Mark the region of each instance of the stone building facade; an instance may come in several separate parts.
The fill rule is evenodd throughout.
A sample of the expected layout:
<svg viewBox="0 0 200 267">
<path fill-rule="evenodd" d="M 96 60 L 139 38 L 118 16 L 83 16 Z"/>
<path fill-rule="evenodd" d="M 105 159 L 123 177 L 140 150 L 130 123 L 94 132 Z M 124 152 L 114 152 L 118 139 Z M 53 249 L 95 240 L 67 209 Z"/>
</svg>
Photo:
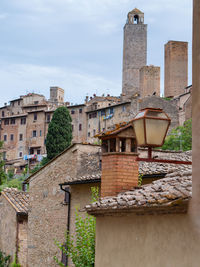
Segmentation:
<svg viewBox="0 0 200 267">
<path fill-rule="evenodd" d="M 11 255 L 11 260 L 14 260 L 15 254 L 18 262 L 23 267 L 27 267 L 27 255 L 28 251 L 27 247 L 28 223 L 28 212 L 29 198 L 29 194 L 25 192 L 21 192 L 14 188 L 6 188 L 0 195 L 0 250 L 4 252 L 8 255 Z"/>
<path fill-rule="evenodd" d="M 164 93 L 165 97 L 171 97 L 180 95 L 184 93 L 184 88 L 188 86 L 188 43 L 186 42 L 174 41 L 169 41 L 165 46 L 165 78 Z"/>
<path fill-rule="evenodd" d="M 147 96 L 151 96 L 153 95 L 160 96 L 160 67 L 159 67 L 151 65 L 149 66 L 145 66 L 140 69 L 140 94 L 141 98 L 143 98 Z"/>
<path fill-rule="evenodd" d="M 132 96 L 137 93 L 139 93 L 140 79 L 139 74 L 140 68 L 146 65 L 147 57 L 147 26 L 144 22 L 144 13 L 137 9 L 135 9 L 128 13 L 127 22 L 124 27 L 124 35 L 123 58 L 123 65 L 122 88 L 122 94 L 126 96 Z"/>
<path fill-rule="evenodd" d="M 70 231 L 74 231 L 74 222 L 76 207 L 83 208 L 85 204 L 87 204 L 91 196 L 91 185 L 88 183 L 82 186 L 77 185 L 71 186 L 71 205 L 65 203 L 65 196 L 64 191 L 61 190 L 59 184 L 72 181 L 77 177 L 81 175 L 85 176 L 94 173 L 99 172 L 99 161 L 100 157 L 99 152 L 99 146 L 82 144 L 74 144 L 50 162 L 36 173 L 30 176 L 26 182 L 29 183 L 30 207 L 28 222 L 28 226 L 29 230 L 28 235 L 28 266 L 32 267 L 45 266 L 57 266 L 53 258 L 56 255 L 60 261 L 61 257 L 61 253 L 54 241 L 64 242 L 67 229 L 68 215 L 68 209 L 70 206 Z"/>
</svg>

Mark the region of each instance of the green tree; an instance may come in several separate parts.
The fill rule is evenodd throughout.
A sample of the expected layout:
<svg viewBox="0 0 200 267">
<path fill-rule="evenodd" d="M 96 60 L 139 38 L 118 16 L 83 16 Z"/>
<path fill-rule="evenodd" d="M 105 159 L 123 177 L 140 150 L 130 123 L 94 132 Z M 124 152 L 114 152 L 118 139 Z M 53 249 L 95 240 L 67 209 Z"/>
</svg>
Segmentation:
<svg viewBox="0 0 200 267">
<path fill-rule="evenodd" d="M 60 249 L 64 253 L 70 258 L 75 266 L 76 267 L 93 267 L 95 262 L 95 238 L 96 222 L 96 218 L 87 214 L 83 217 L 80 214 L 77 209 L 75 217 L 75 233 L 73 234 L 66 233 L 66 245 L 64 246 L 60 243 L 56 241 L 55 242 L 56 244 Z M 91 188 L 92 194 L 92 202 L 98 201 L 97 200 L 99 196 L 99 191 L 97 187 L 93 187 Z M 55 261 L 60 265 L 58 266 L 66 266 L 58 260 L 57 257 L 54 257 Z"/>
<path fill-rule="evenodd" d="M 0 152 L 0 186 L 6 179 L 6 175 L 4 171 L 4 163 L 2 155 L 2 152 Z M 2 140 L 1 142 L 0 140 L 0 151 L 1 151 L 3 144 Z"/>
<path fill-rule="evenodd" d="M 192 149 L 192 121 L 191 119 L 186 121 L 185 122 L 183 126 L 179 126 L 171 131 L 171 133 L 166 137 L 165 142 L 162 148 L 164 150 L 174 150 L 179 151 L 177 150 L 187 151 Z"/>
<path fill-rule="evenodd" d="M 46 141 L 47 156 L 48 160 L 50 160 L 63 151 L 69 146 L 71 145 L 72 137 L 72 127 L 71 122 L 72 120 L 68 110 L 66 107 L 60 107 L 55 110 L 52 119 L 49 125 Z"/>
<path fill-rule="evenodd" d="M 9 265 L 10 259 L 10 255 L 6 256 L 5 253 L 3 253 L 0 249 L 0 267 L 8 267 Z"/>
</svg>

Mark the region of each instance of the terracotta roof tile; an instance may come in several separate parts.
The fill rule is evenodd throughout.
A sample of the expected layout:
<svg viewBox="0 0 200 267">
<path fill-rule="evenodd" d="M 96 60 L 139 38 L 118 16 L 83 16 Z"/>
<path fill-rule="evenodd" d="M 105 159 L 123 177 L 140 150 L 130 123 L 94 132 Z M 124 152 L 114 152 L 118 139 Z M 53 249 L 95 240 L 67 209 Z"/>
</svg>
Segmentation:
<svg viewBox="0 0 200 267">
<path fill-rule="evenodd" d="M 23 213 L 28 214 L 29 200 L 29 195 L 27 192 L 19 191 L 18 189 L 14 188 L 5 188 L 1 193 L 8 201 L 13 207 L 16 211 L 18 213 Z"/>
<path fill-rule="evenodd" d="M 163 213 L 186 212 L 187 208 L 188 201 L 192 195 L 192 172 L 176 172 L 168 175 L 163 179 L 155 181 L 153 183 L 139 187 L 123 193 L 118 194 L 116 197 L 109 197 L 101 198 L 98 202 L 85 206 L 88 213 L 96 215 L 107 213 L 107 214 L 111 214 L 114 212 L 133 212 L 137 214 L 154 213 Z"/>
</svg>

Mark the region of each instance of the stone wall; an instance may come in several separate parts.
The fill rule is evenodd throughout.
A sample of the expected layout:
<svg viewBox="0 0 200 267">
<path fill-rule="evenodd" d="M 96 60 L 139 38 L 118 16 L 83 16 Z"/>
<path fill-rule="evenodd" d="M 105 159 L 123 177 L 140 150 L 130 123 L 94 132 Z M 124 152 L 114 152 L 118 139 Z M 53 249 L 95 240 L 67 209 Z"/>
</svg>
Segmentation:
<svg viewBox="0 0 200 267">
<path fill-rule="evenodd" d="M 140 69 L 140 94 L 141 98 L 148 96 L 152 96 L 154 93 L 156 96 L 160 96 L 160 67 L 156 67 L 156 66 L 151 65 L 149 66 L 145 66 Z"/>
<path fill-rule="evenodd" d="M 12 261 L 16 252 L 16 231 L 17 227 L 16 212 L 14 209 L 6 199 L 1 195 L 0 198 L 0 249 L 8 255 L 12 255 Z"/>
<path fill-rule="evenodd" d="M 18 253 L 18 260 L 21 265 L 21 267 L 27 267 L 28 261 L 27 263 L 28 251 L 28 246 L 27 242 L 28 236 L 28 222 L 27 218 L 20 218 L 18 224 L 18 244 L 19 248 Z"/>
<path fill-rule="evenodd" d="M 31 177 L 30 184 L 30 208 L 28 224 L 28 266 L 32 267 L 57 266 L 53 259 L 54 255 L 61 259 L 61 252 L 54 243 L 54 239 L 64 243 L 67 224 L 68 206 L 64 204 L 64 192 L 60 189 L 59 184 L 70 180 L 78 176 L 86 174 L 92 164 L 92 161 L 90 157 L 86 160 L 84 155 L 88 154 L 90 156 L 93 152 L 98 161 L 98 146 L 84 145 L 76 144 L 63 153 L 41 170 Z M 72 215 L 74 218 L 74 210 L 77 203 L 81 204 L 81 206 L 87 202 L 87 199 L 90 194 L 90 189 L 86 187 L 86 195 L 77 188 L 77 192 L 73 197 L 74 189 L 72 191 L 72 202 L 76 203 L 72 205 Z M 70 225 L 74 225 L 72 221 Z"/>
<path fill-rule="evenodd" d="M 139 109 L 142 109 L 148 107 L 156 108 L 160 108 L 164 110 L 170 118 L 171 120 L 170 130 L 178 126 L 179 124 L 178 110 L 175 102 L 171 100 L 166 100 L 162 98 L 154 96 L 150 97 L 146 97 L 140 100 L 139 101 Z"/>
</svg>

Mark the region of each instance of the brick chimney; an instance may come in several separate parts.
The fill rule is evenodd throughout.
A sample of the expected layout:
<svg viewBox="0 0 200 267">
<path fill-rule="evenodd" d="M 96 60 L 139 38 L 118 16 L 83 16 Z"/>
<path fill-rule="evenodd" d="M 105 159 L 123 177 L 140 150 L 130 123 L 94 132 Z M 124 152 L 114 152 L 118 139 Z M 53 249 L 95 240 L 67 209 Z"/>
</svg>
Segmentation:
<svg viewBox="0 0 200 267">
<path fill-rule="evenodd" d="M 138 176 L 139 174 L 137 156 L 138 156 L 137 151 L 135 135 L 133 128 L 131 124 L 127 124 L 120 126 L 118 125 L 115 129 L 106 133 L 100 134 L 98 136 L 102 141 L 102 165 L 101 188 L 101 197 L 112 196 L 116 196 L 118 193 L 129 190 L 138 185 Z"/>
</svg>

